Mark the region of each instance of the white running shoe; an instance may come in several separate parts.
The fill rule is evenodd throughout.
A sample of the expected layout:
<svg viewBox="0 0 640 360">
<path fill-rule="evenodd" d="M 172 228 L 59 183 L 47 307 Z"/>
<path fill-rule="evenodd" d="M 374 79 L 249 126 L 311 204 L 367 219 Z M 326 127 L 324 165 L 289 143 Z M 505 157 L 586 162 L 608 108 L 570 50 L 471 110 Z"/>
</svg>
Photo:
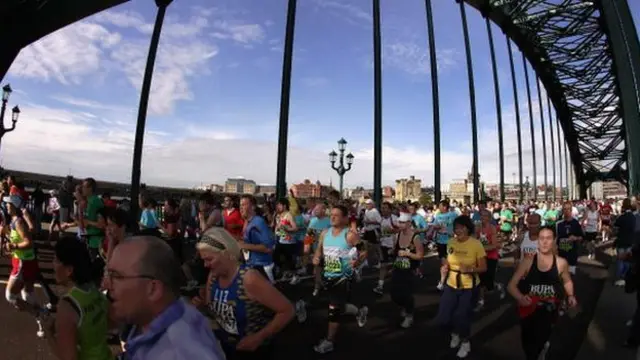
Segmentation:
<svg viewBox="0 0 640 360">
<path fill-rule="evenodd" d="M 542 350 L 539 355 L 538 360 L 545 360 L 546 358 L 546 356 L 550 347 L 550 343 L 548 340 L 544 345 L 543 349 Z"/>
<path fill-rule="evenodd" d="M 413 316 L 411 315 L 407 315 L 406 317 L 405 315 L 403 322 L 401 323 L 401 327 L 405 329 L 407 329 L 411 327 L 413 323 Z"/>
<path fill-rule="evenodd" d="M 461 340 L 459 336 L 460 335 L 454 334 L 451 335 L 450 348 L 453 349 L 454 349 L 460 346 Z"/>
<path fill-rule="evenodd" d="M 298 284 L 301 280 L 299 276 L 294 274 L 291 278 L 289 284 L 293 286 Z"/>
<path fill-rule="evenodd" d="M 470 343 L 469 341 L 465 341 L 461 343 L 460 348 L 459 348 L 457 353 L 456 356 L 461 359 L 466 358 L 469 354 L 471 352 Z"/>
<path fill-rule="evenodd" d="M 358 312 L 356 316 L 357 322 L 359 327 L 364 327 L 367 321 L 368 311 L 368 307 L 366 306 L 362 306 L 358 311 Z"/>
<path fill-rule="evenodd" d="M 314 349 L 317 353 L 324 354 L 331 352 L 334 350 L 333 342 L 330 341 L 326 339 L 322 339 L 318 345 L 314 346 Z"/>
</svg>

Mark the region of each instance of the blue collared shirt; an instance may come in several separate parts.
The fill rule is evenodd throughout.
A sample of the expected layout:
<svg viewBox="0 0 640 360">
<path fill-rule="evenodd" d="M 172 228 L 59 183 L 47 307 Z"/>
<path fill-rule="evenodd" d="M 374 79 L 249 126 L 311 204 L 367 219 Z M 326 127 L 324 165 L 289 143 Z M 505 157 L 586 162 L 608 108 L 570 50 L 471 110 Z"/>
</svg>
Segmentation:
<svg viewBox="0 0 640 360">
<path fill-rule="evenodd" d="M 212 332 L 209 322 L 197 309 L 181 300 L 177 300 L 166 309 L 166 310 L 153 320 L 145 332 L 138 333 L 137 327 L 133 327 L 127 337 L 124 359 L 129 360 L 224 360 L 225 358 L 218 341 Z"/>
</svg>

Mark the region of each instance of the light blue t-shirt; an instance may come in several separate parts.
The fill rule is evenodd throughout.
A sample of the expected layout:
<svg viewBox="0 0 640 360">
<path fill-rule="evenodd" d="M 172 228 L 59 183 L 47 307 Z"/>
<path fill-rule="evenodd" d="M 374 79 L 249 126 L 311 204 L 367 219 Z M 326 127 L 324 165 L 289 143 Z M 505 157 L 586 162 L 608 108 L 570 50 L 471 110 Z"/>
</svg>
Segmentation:
<svg viewBox="0 0 640 360">
<path fill-rule="evenodd" d="M 158 228 L 158 221 L 155 212 L 155 210 L 145 209 L 141 212 L 141 217 L 140 222 L 145 229 L 154 229 Z"/>
<path fill-rule="evenodd" d="M 445 213 L 438 213 L 435 217 L 434 224 L 437 225 L 446 227 L 448 233 L 438 233 L 436 237 L 436 242 L 439 244 L 447 244 L 451 236 L 453 236 L 453 223 L 458 213 L 449 211 Z"/>
<path fill-rule="evenodd" d="M 322 231 L 331 227 L 330 219 L 328 217 L 324 217 L 320 218 L 313 216 L 315 217 L 312 217 L 309 223 L 308 228 L 313 230 L 318 234 L 322 232 Z"/>
<path fill-rule="evenodd" d="M 412 217 L 412 221 L 417 230 L 421 230 L 425 229 L 429 226 L 428 225 L 424 217 L 418 214 L 414 214 Z M 424 239 L 426 233 L 422 233 L 418 235 L 420 239 Z"/>
</svg>

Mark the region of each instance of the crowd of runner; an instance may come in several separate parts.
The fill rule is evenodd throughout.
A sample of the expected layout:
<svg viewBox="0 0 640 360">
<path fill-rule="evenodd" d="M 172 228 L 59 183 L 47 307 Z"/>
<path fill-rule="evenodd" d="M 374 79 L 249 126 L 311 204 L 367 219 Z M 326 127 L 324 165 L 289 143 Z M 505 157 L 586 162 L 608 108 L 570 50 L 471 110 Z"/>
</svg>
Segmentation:
<svg viewBox="0 0 640 360">
<path fill-rule="evenodd" d="M 382 203 L 379 209 L 371 199 L 356 201 L 344 199 L 334 190 L 324 199 L 296 199 L 293 195 L 259 204 L 253 195 L 227 196 L 218 204 L 213 193 L 205 192 L 196 199 L 164 199 L 163 207 L 143 192 L 139 199 L 141 212 L 134 230 L 128 212 L 107 196 L 98 195 L 96 180 L 88 178 L 75 185 L 72 180 L 50 193 L 47 202 L 40 188 L 29 194 L 11 175 L 2 185 L 2 249 L 11 259 L 12 269 L 4 297 L 18 309 L 35 315 L 39 336 L 45 338 L 54 354 L 62 360 L 143 359 L 272 359 L 274 338 L 292 321 L 307 322 L 307 309 L 316 297 L 328 297 L 326 334 L 313 348 L 319 354 L 339 351 L 335 337 L 344 322 L 354 319 L 365 332 L 369 308 L 351 302 L 352 287 L 367 266 L 380 274 L 371 292 L 372 298 L 388 292 L 398 311 L 400 328 L 412 328 L 414 320 L 414 289 L 419 286 L 432 286 L 442 292 L 435 322 L 450 334 L 450 347 L 463 359 L 471 353 L 471 326 L 474 316 L 494 292 L 500 300 L 508 294 L 517 302 L 522 332 L 522 348 L 527 359 L 545 359 L 556 318 L 577 305 L 573 281 L 580 252 L 594 259 L 598 243 L 613 240 L 618 255 L 616 285 L 637 296 L 637 266 L 640 255 L 640 204 L 628 198 L 620 201 L 510 202 L 481 201 L 473 206 L 445 200 L 427 207 L 417 203 Z M 34 239 L 42 236 L 40 225 L 44 212 L 51 216 L 48 241 L 54 246 L 54 278 L 61 292 L 55 293 L 44 283 L 38 264 Z M 429 254 L 440 258 L 439 282 L 431 284 L 416 281 L 428 269 L 420 265 Z M 514 255 L 515 270 L 508 284 L 495 283 L 500 257 Z M 301 298 L 288 298 L 281 285 L 297 286 L 305 275 L 311 275 L 314 290 Z M 629 322 L 630 334 L 626 344 L 637 347 L 640 337 L 640 310 Z M 48 303 L 39 306 L 33 297 L 35 283 L 40 283 L 47 293 Z M 115 338 L 120 345 L 117 352 L 109 344 Z M 65 230 L 77 228 L 75 236 Z"/>
</svg>

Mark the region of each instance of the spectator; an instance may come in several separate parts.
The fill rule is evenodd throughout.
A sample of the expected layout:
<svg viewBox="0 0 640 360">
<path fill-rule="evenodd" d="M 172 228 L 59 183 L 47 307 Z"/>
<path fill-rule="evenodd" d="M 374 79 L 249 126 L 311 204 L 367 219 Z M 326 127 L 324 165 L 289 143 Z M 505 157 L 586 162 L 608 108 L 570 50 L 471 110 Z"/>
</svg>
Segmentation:
<svg viewBox="0 0 640 360">
<path fill-rule="evenodd" d="M 127 239 L 116 247 L 108 264 L 105 279 L 105 286 L 112 301 L 110 312 L 115 320 L 133 326 L 124 337 L 126 359 L 145 360 L 176 359 L 219 360 L 225 359 L 219 344 L 211 330 L 209 322 L 197 309 L 180 299 L 180 288 L 181 274 L 179 265 L 169 245 L 154 236 L 139 236 Z"/>
</svg>

